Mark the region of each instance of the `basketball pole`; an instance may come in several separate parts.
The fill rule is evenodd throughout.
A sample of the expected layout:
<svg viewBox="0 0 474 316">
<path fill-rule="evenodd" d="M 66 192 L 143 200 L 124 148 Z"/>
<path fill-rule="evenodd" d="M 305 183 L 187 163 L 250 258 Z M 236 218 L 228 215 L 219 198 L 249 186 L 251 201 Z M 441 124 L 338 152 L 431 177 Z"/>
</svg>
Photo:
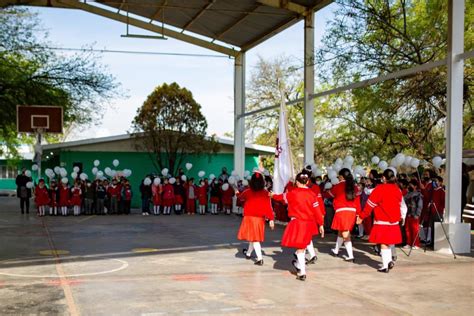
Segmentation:
<svg viewBox="0 0 474 316">
<path fill-rule="evenodd" d="M 42 144 L 42 128 L 38 128 L 36 131 L 36 137 L 37 141 L 35 145 L 35 161 L 38 167 L 38 181 L 41 177 L 41 173 L 42 151 L 41 142 Z"/>
</svg>

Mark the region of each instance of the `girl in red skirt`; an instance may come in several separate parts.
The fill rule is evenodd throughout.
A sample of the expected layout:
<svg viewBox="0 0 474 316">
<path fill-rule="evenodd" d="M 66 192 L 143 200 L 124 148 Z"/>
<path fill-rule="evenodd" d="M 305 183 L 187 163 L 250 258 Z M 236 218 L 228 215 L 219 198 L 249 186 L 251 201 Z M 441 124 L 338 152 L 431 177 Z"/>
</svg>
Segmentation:
<svg viewBox="0 0 474 316">
<path fill-rule="evenodd" d="M 77 179 L 74 185 L 74 186 L 71 190 L 71 203 L 73 207 L 74 212 L 74 216 L 79 216 L 81 211 L 82 197 L 82 191 L 80 187 L 80 183 Z"/>
<path fill-rule="evenodd" d="M 49 203 L 49 196 L 47 188 L 45 187 L 45 183 L 43 179 L 40 179 L 39 182 L 34 191 L 35 195 L 35 203 L 38 209 L 38 215 L 41 216 L 45 216 L 45 211 L 46 207 Z"/>
<path fill-rule="evenodd" d="M 297 271 L 297 279 L 303 281 L 306 279 L 305 262 L 305 252 L 307 247 L 312 241 L 313 236 L 319 233 L 324 237 L 324 222 L 322 209 L 318 202 L 318 198 L 316 194 L 308 188 L 309 180 L 309 176 L 304 173 L 299 173 L 296 177 L 296 187 L 283 194 L 272 194 L 272 197 L 277 200 L 284 201 L 288 204 L 288 215 L 291 219 L 284 232 L 281 243 L 283 247 L 297 248 L 296 255 L 298 259 L 291 262 Z"/>
<path fill-rule="evenodd" d="M 61 210 L 61 214 L 64 216 L 68 216 L 68 207 L 70 203 L 70 191 L 68 185 L 68 179 L 64 177 L 64 178 L 61 179 L 61 186 L 59 190 L 59 202 L 58 204 Z"/>
<path fill-rule="evenodd" d="M 232 188 L 226 180 L 223 185 L 222 184 L 221 191 L 222 203 L 223 209 L 227 215 L 231 215 L 232 204 L 232 200 L 235 194 L 234 190 Z"/>
<path fill-rule="evenodd" d="M 396 182 L 396 177 L 394 171 L 390 169 L 385 169 L 382 179 L 384 183 L 377 186 L 373 191 L 368 199 L 363 211 L 358 216 L 357 221 L 358 225 L 374 211 L 374 224 L 369 239 L 370 243 L 381 244 L 382 267 L 377 271 L 387 273 L 393 268 L 392 253 L 391 247 L 396 244 L 401 243 L 402 239 L 399 223 L 403 216 L 401 210 L 402 199 L 403 199 L 401 191 Z"/>
<path fill-rule="evenodd" d="M 162 202 L 163 206 L 163 214 L 166 215 L 170 215 L 171 213 L 171 207 L 173 206 L 174 202 L 174 188 L 167 178 L 164 179 L 164 184 L 162 190 L 163 190 L 163 194 L 162 198 L 163 198 Z"/>
<path fill-rule="evenodd" d="M 162 202 L 162 189 L 161 182 L 160 178 L 156 177 L 153 181 L 152 190 L 153 215 L 160 215 L 160 209 Z"/>
<path fill-rule="evenodd" d="M 214 178 L 211 182 L 210 187 L 210 208 L 211 214 L 216 215 L 218 214 L 218 206 L 220 199 L 220 190 L 218 182 L 218 180 Z"/>
<path fill-rule="evenodd" d="M 274 216 L 271 204 L 271 199 L 269 193 L 265 188 L 265 182 L 262 174 L 256 171 L 252 176 L 249 184 L 250 188 L 245 190 L 241 193 L 238 193 L 238 199 L 244 203 L 244 216 L 237 236 L 239 240 L 245 240 L 249 242 L 248 249 L 243 249 L 243 252 L 247 259 L 250 259 L 253 251 L 255 250 L 257 260 L 254 265 L 263 265 L 263 261 L 261 247 L 260 243 L 264 241 L 265 222 L 265 218 L 270 220 L 269 224 L 271 229 L 274 230 Z"/>
<path fill-rule="evenodd" d="M 52 179 L 50 182 L 49 195 L 50 205 L 49 210 L 49 214 L 50 216 L 54 214 L 56 216 L 58 212 L 58 206 L 59 190 L 57 186 L 56 180 Z"/>
<path fill-rule="evenodd" d="M 200 184 L 197 188 L 196 186 L 197 195 L 199 206 L 199 214 L 201 215 L 205 215 L 206 207 L 208 202 L 207 199 L 207 185 L 206 185 L 204 180 L 200 180 Z"/>
<path fill-rule="evenodd" d="M 360 213 L 360 198 L 357 191 L 354 179 L 350 170 L 346 168 L 344 168 L 339 171 L 339 183 L 332 187 L 327 193 L 330 197 L 334 199 L 333 202 L 335 213 L 332 224 L 331 229 L 338 231 L 338 235 L 335 247 L 331 251 L 334 256 L 338 256 L 343 241 L 347 252 L 347 256 L 343 256 L 344 261 L 354 262 L 354 258 L 350 233 L 355 225 L 356 215 Z"/>
</svg>

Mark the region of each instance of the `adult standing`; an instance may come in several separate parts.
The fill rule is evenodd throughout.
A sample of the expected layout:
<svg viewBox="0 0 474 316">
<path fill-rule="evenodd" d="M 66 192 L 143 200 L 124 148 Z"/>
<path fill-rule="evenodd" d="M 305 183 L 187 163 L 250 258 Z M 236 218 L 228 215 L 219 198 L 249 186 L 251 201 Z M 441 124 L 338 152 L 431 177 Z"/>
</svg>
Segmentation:
<svg viewBox="0 0 474 316">
<path fill-rule="evenodd" d="M 220 181 L 225 182 L 228 180 L 229 176 L 228 171 L 227 173 L 227 169 L 228 168 L 224 167 L 223 166 L 221 174 L 219 175 L 218 180 L 222 180 Z"/>
<path fill-rule="evenodd" d="M 25 209 L 27 214 L 29 214 L 29 207 L 30 203 L 29 199 L 30 199 L 32 195 L 31 188 L 28 188 L 27 185 L 28 182 L 32 181 L 31 177 L 26 176 L 26 169 L 22 167 L 22 170 L 20 174 L 16 177 L 17 195 L 17 196 L 20 200 L 20 204 L 21 214 L 24 214 Z"/>
</svg>

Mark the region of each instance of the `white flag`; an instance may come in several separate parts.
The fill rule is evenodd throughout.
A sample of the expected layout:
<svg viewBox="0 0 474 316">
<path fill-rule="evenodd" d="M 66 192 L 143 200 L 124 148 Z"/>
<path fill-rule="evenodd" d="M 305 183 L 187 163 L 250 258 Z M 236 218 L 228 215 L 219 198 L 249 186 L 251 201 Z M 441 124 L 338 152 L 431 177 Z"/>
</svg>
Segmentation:
<svg viewBox="0 0 474 316">
<path fill-rule="evenodd" d="M 279 128 L 276 142 L 275 159 L 274 169 L 273 190 L 274 193 L 279 194 L 283 193 L 288 182 L 294 178 L 294 173 L 293 164 L 288 133 L 288 128 L 286 107 L 285 103 L 284 92 L 282 91 L 281 95 L 282 95 L 280 107 Z"/>
</svg>

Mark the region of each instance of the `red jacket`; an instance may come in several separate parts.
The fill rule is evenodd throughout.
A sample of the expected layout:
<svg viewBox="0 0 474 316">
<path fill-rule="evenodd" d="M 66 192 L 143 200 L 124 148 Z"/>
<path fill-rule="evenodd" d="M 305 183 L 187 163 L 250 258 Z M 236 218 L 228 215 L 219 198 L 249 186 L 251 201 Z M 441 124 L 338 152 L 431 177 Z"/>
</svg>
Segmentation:
<svg viewBox="0 0 474 316">
<path fill-rule="evenodd" d="M 205 185 L 201 185 L 203 186 L 195 186 L 195 193 L 199 202 L 200 205 L 207 205 L 207 186 Z"/>
<path fill-rule="evenodd" d="M 109 197 L 116 197 L 120 201 L 121 189 L 119 185 L 112 186 L 114 185 L 109 185 L 107 189 L 107 194 L 108 192 Z"/>
<path fill-rule="evenodd" d="M 336 212 L 338 209 L 347 208 L 355 209 L 357 214 L 359 214 L 361 210 L 360 201 L 360 196 L 358 188 L 354 186 L 355 199 L 351 201 L 346 199 L 345 188 L 346 184 L 345 181 L 342 181 L 332 187 L 327 193 L 329 197 L 334 198 L 333 205 Z"/>
<path fill-rule="evenodd" d="M 169 184 L 166 184 L 162 187 L 163 195 L 162 194 L 163 199 L 168 199 L 166 200 L 174 199 L 174 188 L 172 184 L 168 183 Z"/>
<path fill-rule="evenodd" d="M 37 206 L 43 206 L 48 205 L 50 200 L 49 197 L 48 189 L 45 187 L 41 188 L 38 186 L 36 186 L 35 191 L 35 202 Z"/>
<path fill-rule="evenodd" d="M 323 213 L 319 204 L 318 198 L 314 192 L 308 188 L 301 188 L 295 187 L 288 192 L 281 194 L 273 195 L 273 198 L 278 201 L 284 201 L 288 206 L 288 216 L 291 218 L 295 218 L 306 221 L 315 221 L 319 226 L 323 225 L 324 221 L 323 217 Z"/>
<path fill-rule="evenodd" d="M 434 188 L 432 195 L 432 204 L 430 205 L 430 209 L 432 214 L 436 214 L 436 210 L 442 218 L 444 216 L 445 204 L 445 191 L 443 187 L 437 186 L 439 187 Z"/>
<path fill-rule="evenodd" d="M 232 205 L 232 199 L 235 193 L 232 187 L 229 184 L 229 188 L 226 190 L 225 191 L 221 189 L 221 193 L 222 203 L 227 206 Z"/>
<path fill-rule="evenodd" d="M 68 186 L 67 185 L 65 186 L 61 185 L 59 189 L 59 206 L 68 206 L 70 201 L 69 202 L 70 195 L 70 191 Z"/>
<path fill-rule="evenodd" d="M 75 206 L 81 206 L 82 202 L 81 198 L 82 196 L 82 191 L 80 187 L 72 187 L 71 190 L 71 204 Z"/>
<path fill-rule="evenodd" d="M 324 216 L 325 214 L 325 212 L 324 201 L 322 197 L 321 191 L 319 185 L 315 184 L 312 184 L 310 188 L 316 195 L 318 198 L 318 202 L 321 208 L 321 210 L 323 213 Z"/>
<path fill-rule="evenodd" d="M 368 199 L 364 209 L 360 214 L 359 217 L 363 219 L 369 216 L 374 209 L 374 218 L 375 224 L 377 221 L 393 223 L 399 222 L 402 216 L 401 211 L 402 194 L 400 189 L 397 184 L 379 184 L 372 192 Z"/>
<path fill-rule="evenodd" d="M 267 190 L 254 191 L 250 189 L 245 189 L 242 193 L 238 194 L 238 199 L 244 202 L 244 216 L 264 217 L 270 220 L 274 220 L 274 215 L 271 203 L 271 199 Z"/>
</svg>

